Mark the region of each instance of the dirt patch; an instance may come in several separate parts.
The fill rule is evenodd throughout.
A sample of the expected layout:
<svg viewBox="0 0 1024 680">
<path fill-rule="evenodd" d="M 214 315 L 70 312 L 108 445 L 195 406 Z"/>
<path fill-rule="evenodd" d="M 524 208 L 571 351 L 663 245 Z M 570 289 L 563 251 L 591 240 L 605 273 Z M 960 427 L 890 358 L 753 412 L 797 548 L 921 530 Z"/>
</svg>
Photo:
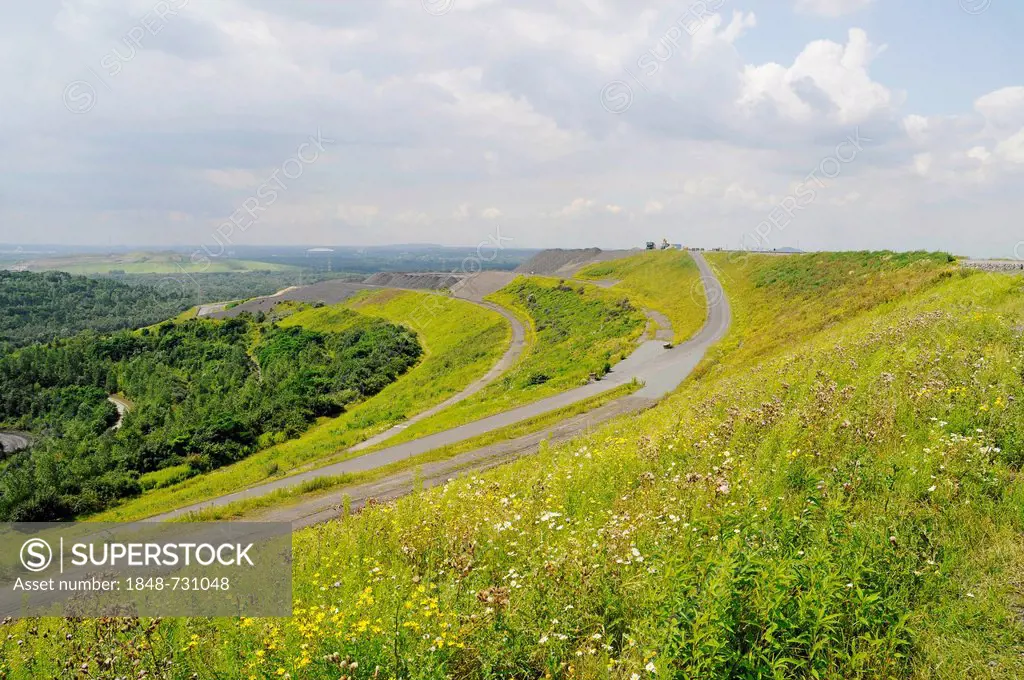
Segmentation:
<svg viewBox="0 0 1024 680">
<path fill-rule="evenodd" d="M 621 250 L 615 250 L 605 251 L 598 248 L 588 248 L 586 249 L 551 249 L 542 251 L 518 267 L 515 272 L 519 273 L 570 278 L 578 271 L 584 267 L 595 263 L 618 259 L 635 253 L 637 251 Z"/>
<path fill-rule="evenodd" d="M 364 284 L 383 287 L 422 290 L 435 290 L 448 289 L 460 282 L 463 277 L 459 275 L 440 272 L 410 273 L 379 272 L 370 276 L 363 281 Z"/>
<path fill-rule="evenodd" d="M 249 312 L 255 315 L 259 312 L 270 313 L 274 306 L 283 301 L 293 301 L 314 303 L 335 304 L 345 301 L 363 290 L 374 290 L 378 287 L 363 284 L 339 280 L 330 280 L 289 290 L 282 291 L 272 296 L 255 298 L 232 308 L 209 313 L 209 318 L 219 319 L 232 318 L 243 312 Z"/>
<path fill-rule="evenodd" d="M 479 302 L 486 296 L 503 288 L 514 280 L 519 275 L 513 272 L 497 271 L 485 271 L 464 279 L 451 289 L 453 296 L 462 299 L 472 300 Z"/>
</svg>

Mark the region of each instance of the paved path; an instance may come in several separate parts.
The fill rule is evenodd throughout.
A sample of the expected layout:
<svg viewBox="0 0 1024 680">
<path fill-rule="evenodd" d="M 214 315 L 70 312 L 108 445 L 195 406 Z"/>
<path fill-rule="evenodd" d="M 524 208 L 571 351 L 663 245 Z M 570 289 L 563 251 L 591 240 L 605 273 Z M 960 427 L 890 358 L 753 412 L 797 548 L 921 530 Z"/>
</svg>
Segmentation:
<svg viewBox="0 0 1024 680">
<path fill-rule="evenodd" d="M 669 350 L 664 349 L 663 341 L 653 340 L 642 343 L 635 352 L 615 366 L 605 379 L 514 409 L 453 428 L 340 462 L 283 478 L 156 516 L 153 520 L 168 520 L 188 513 L 258 497 L 321 477 L 368 471 L 494 431 L 513 424 L 583 401 L 636 379 L 644 383 L 644 387 L 633 394 L 629 403 L 649 405 L 677 388 L 690 373 L 711 346 L 724 336 L 731 321 L 731 313 L 720 284 L 702 256 L 694 252 L 694 258 L 700 270 L 709 306 L 707 321 L 701 331 L 692 339 Z M 330 494 L 310 501 L 328 507 L 332 503 Z M 680 295 L 689 295 L 688 291 L 679 291 Z"/>
<path fill-rule="evenodd" d="M 117 395 L 111 395 L 106 399 L 114 405 L 118 412 L 118 420 L 112 427 L 112 429 L 120 429 L 123 424 L 123 420 L 126 414 L 130 412 L 133 406 L 129 401 Z"/>
<path fill-rule="evenodd" d="M 224 312 L 231 303 L 232 302 L 220 302 L 216 303 L 204 304 L 199 306 L 196 312 L 196 318 L 202 318 L 210 316 L 216 313 Z"/>
<path fill-rule="evenodd" d="M 664 343 L 672 341 L 674 337 L 674 330 L 670 320 L 667 316 L 660 312 L 650 309 L 645 309 L 644 312 L 651 321 L 657 325 L 657 329 L 655 333 L 654 339 Z"/>
<path fill-rule="evenodd" d="M 3 452 L 8 453 L 22 449 L 27 448 L 31 441 L 24 435 L 14 432 L 0 432 L 0 442 Z"/>
<path fill-rule="evenodd" d="M 994 272 L 1015 273 L 1019 274 L 1024 273 L 1024 261 L 1018 260 L 979 260 L 967 259 L 960 262 L 962 267 Z"/>
<path fill-rule="evenodd" d="M 500 313 L 512 326 L 512 341 L 506 352 L 486 374 L 443 402 L 404 421 L 350 448 L 349 451 L 358 451 L 373 447 L 396 435 L 409 426 L 464 400 L 481 390 L 499 377 L 518 360 L 525 348 L 525 330 L 520 320 L 508 310 L 483 299 L 485 295 L 503 286 L 519 275 L 509 272 L 482 272 L 471 277 L 465 277 L 452 292 L 454 296 Z M 217 314 L 219 319 L 234 316 L 242 311 L 267 310 L 268 306 L 284 300 L 310 301 L 320 295 L 331 304 L 343 301 L 362 290 L 386 290 L 392 288 L 428 293 L 432 290 L 419 287 L 390 284 L 386 286 L 338 281 L 327 281 L 305 287 L 288 287 L 272 295 L 254 298 L 230 310 L 226 310 L 227 302 L 205 305 L 206 311 L 200 310 L 200 316 Z"/>
</svg>

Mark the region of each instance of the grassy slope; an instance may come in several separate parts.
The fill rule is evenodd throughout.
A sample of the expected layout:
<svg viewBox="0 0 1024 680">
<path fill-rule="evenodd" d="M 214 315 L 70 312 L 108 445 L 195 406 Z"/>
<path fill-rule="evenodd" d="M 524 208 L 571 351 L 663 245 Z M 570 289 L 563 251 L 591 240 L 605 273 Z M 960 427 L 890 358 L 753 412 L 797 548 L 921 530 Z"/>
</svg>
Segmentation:
<svg viewBox="0 0 1024 680">
<path fill-rule="evenodd" d="M 768 256 L 745 253 L 706 253 L 707 259 L 716 270 L 729 295 L 758 299 L 758 305 L 748 310 L 749 322 L 738 324 L 713 352 L 713 356 L 728 355 L 734 365 L 754 360 L 766 353 L 847 319 L 856 314 L 897 298 L 932 282 L 944 271 L 952 267 L 945 254 L 844 252 L 840 253 L 818 253 L 798 256 Z"/>
<path fill-rule="evenodd" d="M 519 362 L 501 378 L 468 399 L 409 427 L 387 441 L 389 445 L 443 430 L 542 399 L 586 383 L 591 373 L 602 375 L 605 362 L 613 365 L 631 352 L 646 323 L 644 316 L 638 309 L 622 309 L 623 294 L 579 284 L 561 290 L 556 279 L 537 277 L 521 277 L 488 298 L 515 312 L 528 326 L 527 347 Z M 541 374 L 548 379 L 542 383 L 533 384 Z"/>
<path fill-rule="evenodd" d="M 356 324 L 361 317 L 361 314 L 343 305 L 334 305 L 315 308 L 303 303 L 291 301 L 284 301 L 276 305 L 273 313 L 277 313 L 280 308 L 283 318 L 277 323 L 282 327 L 300 326 L 314 331 L 327 332 L 340 332 Z"/>
<path fill-rule="evenodd" d="M 333 677 L 351 672 L 322 657 L 335 652 L 359 665 L 354 677 L 393 677 L 493 676 L 656 677 L 776 677 L 1020 677 L 1024 635 L 1020 621 L 1024 490 L 1016 474 L 1024 455 L 1022 279 L 1006 276 L 945 274 L 940 263 L 889 269 L 885 281 L 903 294 L 876 293 L 855 276 L 820 298 L 789 297 L 787 314 L 776 320 L 762 312 L 793 292 L 785 283 L 764 281 L 778 258 L 759 257 L 740 264 L 718 260 L 737 320 L 728 344 L 705 363 L 702 380 L 690 382 L 664 405 L 529 459 L 296 535 L 296 617 L 286 621 L 164 620 L 154 640 L 156 658 L 174 657 L 176 670 L 242 676 L 290 672 L 293 677 Z M 10 663 L 28 675 L 107 656 L 129 659 L 129 634 L 148 625 L 142 620 L 117 637 L 102 627 L 47 622 L 51 638 L 27 635 L 21 623 L 1 646 Z M 839 302 L 845 317 L 823 321 Z M 73 631 L 75 646 L 64 644 L 64 631 Z"/>
<path fill-rule="evenodd" d="M 673 250 L 641 253 L 621 259 L 592 265 L 577 273 L 576 278 L 587 280 L 615 280 L 619 282 L 611 290 L 625 292 L 639 305 L 661 312 L 672 322 L 675 343 L 683 342 L 700 330 L 706 318 L 706 305 L 698 268 L 688 252 Z"/>
<path fill-rule="evenodd" d="M 510 332 L 508 325 L 500 315 L 467 302 L 423 293 L 385 291 L 369 296 L 363 296 L 348 302 L 361 313 L 403 323 L 419 318 L 424 308 L 432 310 L 428 323 L 415 325 L 426 351 L 424 360 L 404 376 L 372 398 L 354 406 L 337 418 L 322 420 L 301 437 L 261 451 L 235 464 L 168 488 L 155 490 L 91 519 L 98 521 L 117 521 L 141 518 L 214 497 L 278 476 L 347 448 L 419 411 L 441 402 L 484 374 L 498 359 L 507 345 Z M 280 325 L 307 325 L 312 328 L 327 329 L 335 322 L 350 323 L 352 315 L 327 307 L 297 312 Z"/>
</svg>

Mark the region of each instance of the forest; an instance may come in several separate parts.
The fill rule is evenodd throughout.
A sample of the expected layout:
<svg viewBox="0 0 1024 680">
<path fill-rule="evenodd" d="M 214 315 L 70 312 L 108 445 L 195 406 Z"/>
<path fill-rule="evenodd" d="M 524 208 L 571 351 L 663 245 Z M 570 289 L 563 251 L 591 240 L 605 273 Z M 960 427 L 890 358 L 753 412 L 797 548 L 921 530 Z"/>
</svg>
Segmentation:
<svg viewBox="0 0 1024 680">
<path fill-rule="evenodd" d="M 347 405 L 377 393 L 414 365 L 423 352 L 414 332 L 380 319 L 364 318 L 340 333 L 317 332 L 299 327 L 283 328 L 245 316 L 222 322 L 196 320 L 104 335 L 88 331 L 63 340 L 29 346 L 0 356 L 0 428 L 30 432 L 37 438 L 31 449 L 0 455 L 0 521 L 52 521 L 94 512 L 140 492 L 155 480 L 178 480 L 231 463 L 263 448 L 299 435 L 319 417 L 339 415 Z M 117 394 L 132 405 L 122 422 L 108 396 Z"/>
<path fill-rule="evenodd" d="M 146 286 L 129 286 L 111 279 L 93 279 L 57 271 L 37 273 L 0 270 L 0 353 L 13 348 L 89 330 L 102 333 L 153 324 L 179 313 L 189 305 L 178 292 Z"/>
</svg>

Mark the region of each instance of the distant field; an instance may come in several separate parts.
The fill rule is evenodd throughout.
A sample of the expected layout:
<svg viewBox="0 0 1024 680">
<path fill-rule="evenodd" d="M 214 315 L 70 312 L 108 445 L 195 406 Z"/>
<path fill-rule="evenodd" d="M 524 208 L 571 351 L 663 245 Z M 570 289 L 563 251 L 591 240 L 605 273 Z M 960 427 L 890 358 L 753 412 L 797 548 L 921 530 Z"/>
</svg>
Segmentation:
<svg viewBox="0 0 1024 680">
<path fill-rule="evenodd" d="M 297 270 L 295 266 L 238 259 L 215 259 L 207 263 L 205 259 L 193 264 L 190 256 L 182 253 L 164 252 L 158 253 L 138 252 L 136 253 L 100 255 L 79 255 L 38 259 L 19 262 L 16 266 L 33 271 L 59 270 L 75 274 L 108 274 L 114 272 L 122 272 L 128 274 L 176 274 L 184 272 L 192 274 L 261 271 L 284 271 Z"/>
</svg>

